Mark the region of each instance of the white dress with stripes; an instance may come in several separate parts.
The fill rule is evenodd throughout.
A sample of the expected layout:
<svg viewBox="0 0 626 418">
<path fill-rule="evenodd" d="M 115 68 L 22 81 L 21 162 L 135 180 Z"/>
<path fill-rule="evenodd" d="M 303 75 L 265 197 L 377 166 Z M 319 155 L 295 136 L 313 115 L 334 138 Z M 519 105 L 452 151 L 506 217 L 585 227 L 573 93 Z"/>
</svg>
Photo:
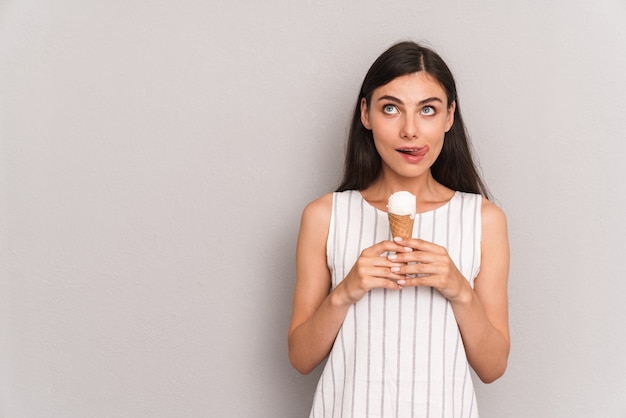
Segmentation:
<svg viewBox="0 0 626 418">
<path fill-rule="evenodd" d="M 310 418 L 478 417 L 476 398 L 463 344 L 450 304 L 438 291 L 430 287 L 407 287 L 400 291 L 374 289 L 350 308 L 340 330 L 325 366 L 314 396 Z M 456 192 L 452 199 L 442 207 L 416 216 L 413 236 L 444 246 L 459 269 L 472 285 L 480 266 L 481 212 L 481 195 Z M 336 286 L 348 273 L 363 249 L 390 237 L 387 214 L 366 203 L 359 191 L 347 191 L 334 194 L 327 249 L 328 266 L 332 274 L 332 287 Z"/>
</svg>

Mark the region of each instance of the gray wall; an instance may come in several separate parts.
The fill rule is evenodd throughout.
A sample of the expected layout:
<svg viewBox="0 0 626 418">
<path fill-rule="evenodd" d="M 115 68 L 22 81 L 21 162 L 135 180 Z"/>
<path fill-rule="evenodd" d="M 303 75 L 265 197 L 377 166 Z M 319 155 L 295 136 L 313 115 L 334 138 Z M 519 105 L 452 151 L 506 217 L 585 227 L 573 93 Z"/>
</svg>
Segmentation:
<svg viewBox="0 0 626 418">
<path fill-rule="evenodd" d="M 626 417 L 626 350 L 624 178 L 626 150 L 626 4 L 623 0 L 528 2 L 313 1 L 230 1 L 217 6 L 201 0 L 165 1 L 3 0 L 0 9 L 0 417 L 305 417 L 319 372 L 300 377 L 287 363 L 286 340 L 294 278 L 294 248 L 302 206 L 337 185 L 351 107 L 364 73 L 373 59 L 394 41 L 408 38 L 426 42 L 441 53 L 457 75 L 462 108 L 490 188 L 509 217 L 512 254 L 510 285 L 512 349 L 507 375 L 490 386 L 478 385 L 482 417 Z"/>
</svg>

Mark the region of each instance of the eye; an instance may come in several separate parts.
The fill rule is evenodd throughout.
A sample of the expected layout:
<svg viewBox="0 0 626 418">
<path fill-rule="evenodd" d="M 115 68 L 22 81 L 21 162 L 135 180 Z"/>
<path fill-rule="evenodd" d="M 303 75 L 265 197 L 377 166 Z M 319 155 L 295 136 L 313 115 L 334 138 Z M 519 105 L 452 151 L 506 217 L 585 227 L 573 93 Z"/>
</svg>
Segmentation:
<svg viewBox="0 0 626 418">
<path fill-rule="evenodd" d="M 422 110 L 421 112 L 422 114 L 427 116 L 434 115 L 435 113 L 435 108 L 431 106 L 425 106 Z"/>
<path fill-rule="evenodd" d="M 397 114 L 398 112 L 398 110 L 396 106 L 392 104 L 387 104 L 383 106 L 383 112 L 390 115 Z"/>
</svg>

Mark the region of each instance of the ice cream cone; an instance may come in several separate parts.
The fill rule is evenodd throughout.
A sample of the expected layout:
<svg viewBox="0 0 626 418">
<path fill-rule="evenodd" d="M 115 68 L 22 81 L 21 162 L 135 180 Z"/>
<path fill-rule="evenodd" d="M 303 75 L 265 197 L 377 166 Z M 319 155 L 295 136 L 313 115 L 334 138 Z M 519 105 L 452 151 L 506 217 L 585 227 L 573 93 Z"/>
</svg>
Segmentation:
<svg viewBox="0 0 626 418">
<path fill-rule="evenodd" d="M 412 237 L 414 221 L 416 210 L 416 197 L 408 191 L 400 191 L 394 193 L 389 197 L 387 206 L 388 210 L 388 216 L 390 228 L 392 234 L 392 238 L 397 237 L 408 238 Z"/>
<path fill-rule="evenodd" d="M 412 237 L 414 222 L 414 216 L 410 215 L 399 215 L 392 213 L 388 213 L 388 216 L 390 228 L 392 234 L 392 238 L 395 237 L 411 238 Z"/>
</svg>

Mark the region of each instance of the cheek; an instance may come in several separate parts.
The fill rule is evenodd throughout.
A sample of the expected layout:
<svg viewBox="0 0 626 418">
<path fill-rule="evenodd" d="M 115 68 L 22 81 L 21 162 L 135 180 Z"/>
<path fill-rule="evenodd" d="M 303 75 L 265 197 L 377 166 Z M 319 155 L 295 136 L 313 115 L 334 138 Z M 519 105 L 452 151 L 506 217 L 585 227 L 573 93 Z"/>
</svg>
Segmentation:
<svg viewBox="0 0 626 418">
<path fill-rule="evenodd" d="M 388 147 L 388 143 L 385 141 L 380 139 L 379 135 L 374 135 L 374 146 L 379 155 L 384 155 Z"/>
<path fill-rule="evenodd" d="M 374 139 L 376 143 L 390 142 L 397 137 L 397 129 L 390 123 L 378 123 L 375 121 L 371 121 L 371 128 Z"/>
<path fill-rule="evenodd" d="M 389 139 L 390 137 L 380 132 L 375 132 L 374 135 L 374 146 L 379 156 L 384 160 L 390 158 L 396 153 L 395 148 L 395 142 Z"/>
<path fill-rule="evenodd" d="M 422 131 L 423 135 L 428 137 L 429 140 L 434 142 L 443 141 L 445 135 L 447 131 L 447 126 L 445 122 L 436 123 L 427 125 Z"/>
</svg>

